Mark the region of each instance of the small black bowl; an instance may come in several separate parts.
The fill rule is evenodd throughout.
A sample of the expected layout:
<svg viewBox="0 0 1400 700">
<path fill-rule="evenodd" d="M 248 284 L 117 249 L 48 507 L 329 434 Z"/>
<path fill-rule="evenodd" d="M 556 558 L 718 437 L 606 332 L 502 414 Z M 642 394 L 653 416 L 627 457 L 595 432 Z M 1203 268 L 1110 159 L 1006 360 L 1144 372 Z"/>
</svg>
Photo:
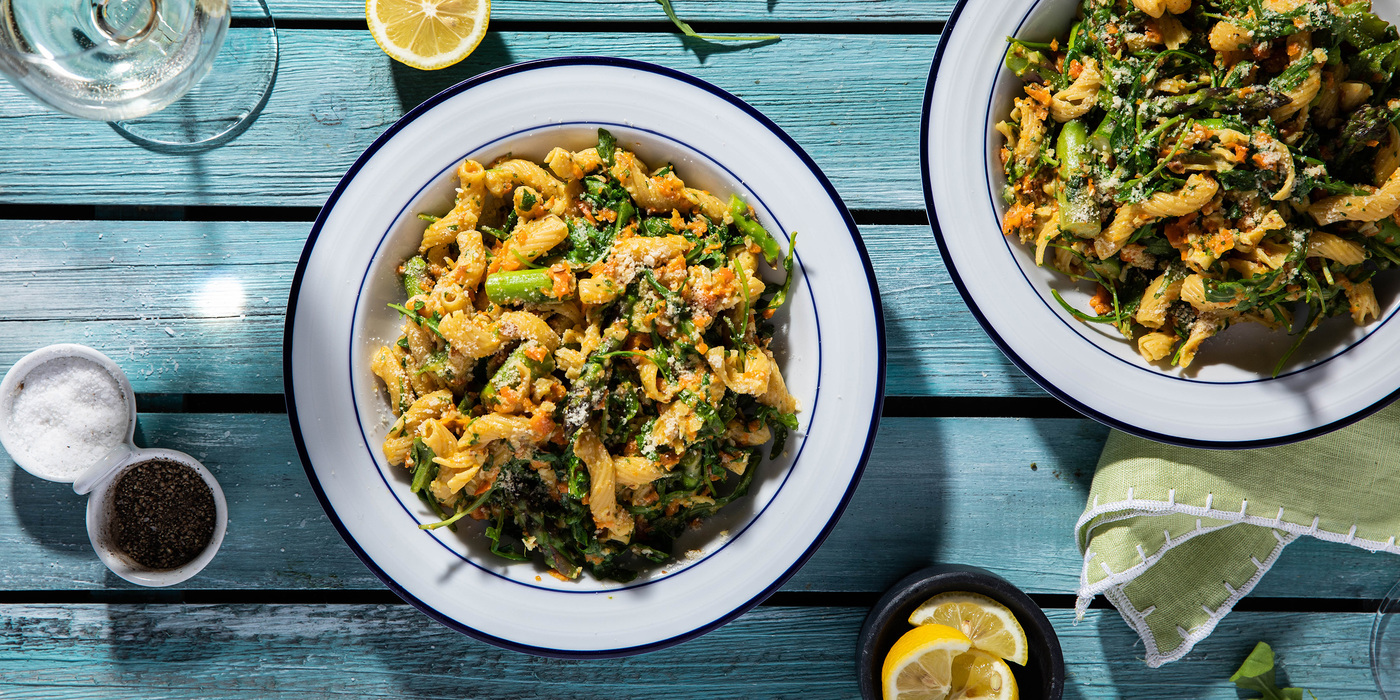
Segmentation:
<svg viewBox="0 0 1400 700">
<path fill-rule="evenodd" d="M 1003 578 L 983 569 L 958 565 L 936 565 L 911 574 L 900 581 L 878 601 L 864 623 L 859 639 L 858 668 L 861 693 L 866 700 L 882 699 L 881 674 L 885 656 L 897 640 L 910 629 L 908 618 L 923 602 L 940 593 L 958 591 L 985 595 L 1005 605 L 1022 625 L 1028 640 L 1029 664 L 1025 668 L 1009 662 L 1023 700 L 1060 700 L 1064 689 L 1065 675 L 1063 655 L 1056 635 L 1049 621 L 1039 607 L 1024 593 Z"/>
</svg>

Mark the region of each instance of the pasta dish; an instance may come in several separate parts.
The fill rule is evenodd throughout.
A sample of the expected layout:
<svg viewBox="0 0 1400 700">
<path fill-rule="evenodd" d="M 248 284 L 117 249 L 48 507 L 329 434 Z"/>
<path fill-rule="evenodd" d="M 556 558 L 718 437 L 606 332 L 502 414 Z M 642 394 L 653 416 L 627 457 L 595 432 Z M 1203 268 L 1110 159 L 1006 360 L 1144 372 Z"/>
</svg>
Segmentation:
<svg viewBox="0 0 1400 700">
<path fill-rule="evenodd" d="M 1362 0 L 1084 0 L 1070 32 L 1047 44 L 1012 39 L 1005 66 L 1026 83 L 1008 118 L 995 126 L 1006 140 L 1000 154 L 1007 180 L 1002 232 L 1033 248 L 1036 262 L 1097 286 L 1086 312 L 1053 295 L 1067 311 L 1083 321 L 1111 325 L 1132 342 L 1146 361 L 1188 368 L 1203 342 L 1235 323 L 1253 322 L 1297 336 L 1291 348 L 1276 364 L 1275 375 L 1322 320 L 1346 314 L 1359 326 L 1375 321 L 1380 311 L 1371 278 L 1400 261 L 1400 135 L 1395 126 L 1400 107 L 1394 79 L 1400 66 L 1400 35 Z"/>
<path fill-rule="evenodd" d="M 797 429 L 797 402 L 788 392 L 773 353 L 774 315 L 786 302 L 793 276 L 793 243 L 785 254 L 737 194 L 727 201 L 684 184 L 670 164 L 653 170 L 600 129 L 598 146 L 575 152 L 555 147 L 541 164 L 508 156 L 486 167 L 470 159 L 459 165 L 456 206 L 442 217 L 430 216 L 417 253 L 398 268 L 408 301 L 392 305 L 404 318 L 401 337 L 376 352 L 371 369 L 383 381 L 396 418 L 382 446 L 386 460 L 409 469 L 412 488 L 441 518 L 423 528 L 454 527 L 465 517 L 484 522 L 492 553 L 511 560 L 541 559 L 558 579 L 575 579 L 585 570 L 595 577 L 627 582 L 647 567 L 670 559 L 674 540 L 681 532 L 747 493 L 767 444 L 770 458 L 781 454 L 788 431 Z M 760 263 L 785 270 L 786 281 L 772 289 L 759 278 Z"/>
</svg>

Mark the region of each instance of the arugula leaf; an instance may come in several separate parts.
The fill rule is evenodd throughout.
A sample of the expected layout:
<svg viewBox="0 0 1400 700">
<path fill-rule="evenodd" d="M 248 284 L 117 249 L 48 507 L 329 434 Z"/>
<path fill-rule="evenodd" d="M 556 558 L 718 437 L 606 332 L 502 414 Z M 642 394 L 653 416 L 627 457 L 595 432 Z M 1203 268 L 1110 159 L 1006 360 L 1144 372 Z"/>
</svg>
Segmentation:
<svg viewBox="0 0 1400 700">
<path fill-rule="evenodd" d="M 616 138 L 610 132 L 605 129 L 600 128 L 598 131 L 598 143 L 597 150 L 600 157 L 610 166 L 615 165 Z"/>
<path fill-rule="evenodd" d="M 1262 694 L 1260 700 L 1303 700 L 1304 689 L 1298 688 L 1278 688 L 1275 681 L 1275 659 L 1273 651 L 1268 644 L 1261 641 L 1255 647 L 1236 672 L 1229 678 L 1239 689 L 1256 691 Z M 1309 695 L 1317 696 L 1308 691 Z"/>
<path fill-rule="evenodd" d="M 776 35 L 743 36 L 731 36 L 703 35 L 698 33 L 686 23 L 679 18 L 672 7 L 671 0 L 656 0 L 661 6 L 671 21 L 687 36 L 707 41 L 736 41 L 757 42 L 776 41 L 780 40 L 780 36 Z"/>
</svg>

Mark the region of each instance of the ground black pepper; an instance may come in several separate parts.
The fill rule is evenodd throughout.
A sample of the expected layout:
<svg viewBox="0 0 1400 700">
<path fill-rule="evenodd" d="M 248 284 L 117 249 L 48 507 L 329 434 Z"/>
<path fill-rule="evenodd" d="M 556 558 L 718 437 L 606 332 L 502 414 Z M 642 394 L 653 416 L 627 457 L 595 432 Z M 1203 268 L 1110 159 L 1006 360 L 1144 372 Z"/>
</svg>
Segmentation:
<svg viewBox="0 0 1400 700">
<path fill-rule="evenodd" d="M 143 462 L 128 469 L 121 475 L 114 489 L 110 530 L 117 548 L 141 565 L 154 569 L 171 569 L 187 563 L 197 557 L 207 546 L 213 536 L 216 508 L 212 491 L 196 471 L 178 462 L 157 459 Z"/>
</svg>

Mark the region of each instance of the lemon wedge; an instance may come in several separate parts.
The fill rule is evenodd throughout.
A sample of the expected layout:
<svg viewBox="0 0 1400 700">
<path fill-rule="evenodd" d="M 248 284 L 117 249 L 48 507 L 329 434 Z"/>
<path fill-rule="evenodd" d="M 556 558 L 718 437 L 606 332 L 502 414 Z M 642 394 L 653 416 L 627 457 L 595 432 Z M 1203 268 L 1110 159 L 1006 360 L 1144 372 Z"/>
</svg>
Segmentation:
<svg viewBox="0 0 1400 700">
<path fill-rule="evenodd" d="M 456 64 L 471 54 L 484 38 L 489 21 L 490 0 L 366 0 L 366 17 L 371 34 L 382 49 L 392 58 L 412 67 L 425 70 L 437 70 Z"/>
<path fill-rule="evenodd" d="M 949 697 L 953 681 L 953 659 L 971 649 L 971 639 L 952 627 L 934 624 L 915 627 L 899 638 L 885 658 L 881 675 L 884 700 L 944 700 Z"/>
<path fill-rule="evenodd" d="M 1018 700 L 1019 694 L 1017 684 L 1009 666 L 1000 658 L 975 649 L 954 658 L 951 669 L 951 689 L 948 696 L 949 700 Z"/>
<path fill-rule="evenodd" d="M 959 630 L 970 639 L 974 648 L 1023 666 L 1028 662 L 1028 642 L 1024 630 L 1013 614 L 1003 605 L 983 595 L 963 592 L 949 592 L 935 596 L 924 603 L 909 617 L 909 623 L 916 626 L 934 624 L 952 627 Z"/>
</svg>

